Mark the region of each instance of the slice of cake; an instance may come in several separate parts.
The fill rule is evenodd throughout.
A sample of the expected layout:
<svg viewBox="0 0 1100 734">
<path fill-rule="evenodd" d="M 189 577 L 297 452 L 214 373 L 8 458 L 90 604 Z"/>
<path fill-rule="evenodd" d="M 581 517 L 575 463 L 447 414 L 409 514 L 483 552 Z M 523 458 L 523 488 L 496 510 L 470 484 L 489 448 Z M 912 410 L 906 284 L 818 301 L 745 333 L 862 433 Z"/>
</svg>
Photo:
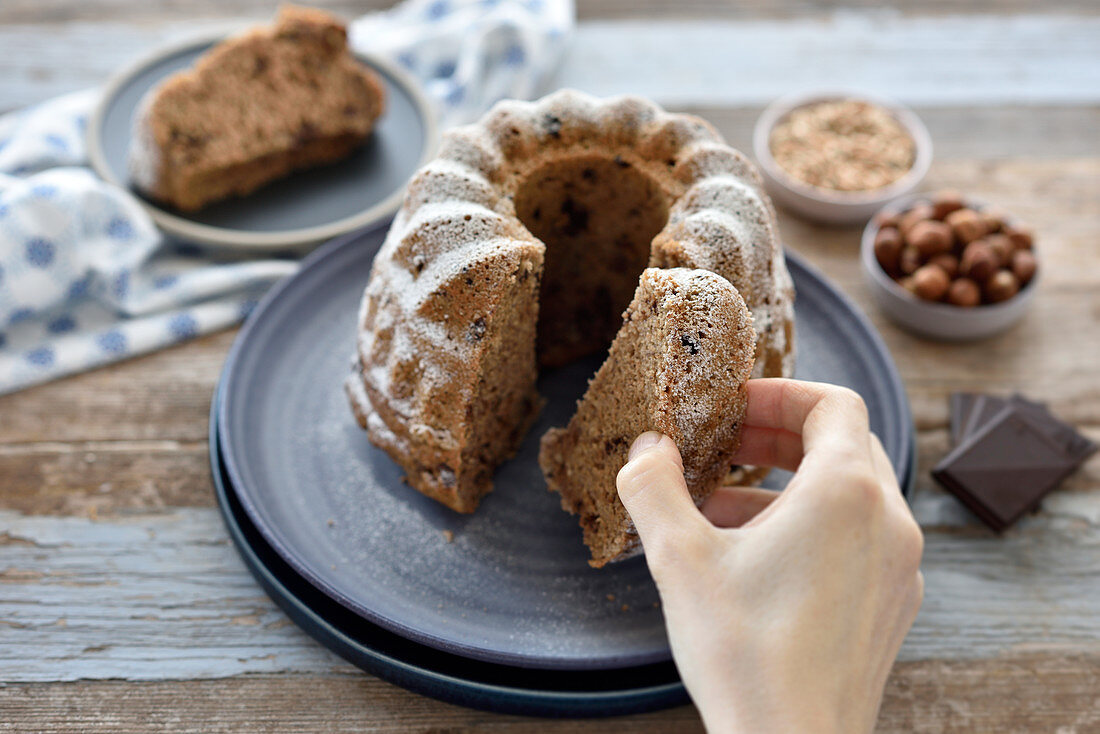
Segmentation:
<svg viewBox="0 0 1100 734">
<path fill-rule="evenodd" d="M 148 196 L 186 211 L 194 211 L 211 202 L 245 194 L 294 171 L 344 158 L 365 141 L 384 107 L 384 90 L 379 76 L 356 60 L 348 51 L 345 26 L 337 19 L 321 11 L 284 5 L 273 27 L 261 27 L 224 41 L 200 58 L 193 69 L 174 74 L 150 91 L 139 107 L 128 156 L 133 183 Z"/>
<path fill-rule="evenodd" d="M 630 444 L 639 434 L 653 429 L 671 437 L 681 450 L 687 487 L 699 505 L 726 477 L 739 442 L 746 401 L 745 383 L 752 372 L 757 341 L 751 315 L 738 291 L 725 278 L 703 269 L 646 269 L 605 362 L 596 374 L 567 428 L 550 430 L 541 441 L 540 463 L 550 489 L 561 493 L 563 509 L 578 515 L 594 568 L 637 554 L 641 550 L 637 533 L 616 492 L 616 475 L 627 461 Z"/>
</svg>

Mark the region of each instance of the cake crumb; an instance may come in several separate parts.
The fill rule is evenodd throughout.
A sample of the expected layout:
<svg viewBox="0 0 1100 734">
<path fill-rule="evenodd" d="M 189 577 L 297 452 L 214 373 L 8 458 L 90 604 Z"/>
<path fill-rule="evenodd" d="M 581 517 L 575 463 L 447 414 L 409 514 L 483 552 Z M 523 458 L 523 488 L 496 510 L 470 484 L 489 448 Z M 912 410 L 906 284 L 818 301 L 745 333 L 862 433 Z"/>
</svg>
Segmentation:
<svg viewBox="0 0 1100 734">
<path fill-rule="evenodd" d="M 453 543 L 454 539 L 454 531 L 447 529 L 441 531 L 444 539 L 448 543 Z"/>
<path fill-rule="evenodd" d="M 335 526 L 335 521 L 332 517 L 327 520 L 327 524 L 330 528 Z"/>
<path fill-rule="evenodd" d="M 623 612 L 627 612 L 631 609 L 630 608 L 628 604 L 623 604 L 621 607 L 621 611 Z"/>
<path fill-rule="evenodd" d="M 609 602 L 613 602 L 617 599 L 616 598 L 614 594 L 609 593 L 605 596 Z"/>
</svg>

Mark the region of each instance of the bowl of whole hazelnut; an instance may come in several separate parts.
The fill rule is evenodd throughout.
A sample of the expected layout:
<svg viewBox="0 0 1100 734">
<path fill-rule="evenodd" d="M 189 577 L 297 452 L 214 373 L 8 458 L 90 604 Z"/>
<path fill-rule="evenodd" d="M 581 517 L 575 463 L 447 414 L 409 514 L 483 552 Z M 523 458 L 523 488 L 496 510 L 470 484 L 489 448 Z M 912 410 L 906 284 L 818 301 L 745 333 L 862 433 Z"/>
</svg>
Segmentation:
<svg viewBox="0 0 1100 734">
<path fill-rule="evenodd" d="M 1009 328 L 1021 318 L 1036 291 L 1039 272 L 1033 233 L 1026 225 L 1004 212 L 953 191 L 943 191 L 930 195 L 915 195 L 889 204 L 873 217 L 863 232 L 860 258 L 866 280 L 878 305 L 897 324 L 921 336 L 950 341 L 974 340 L 992 336 Z"/>
<path fill-rule="evenodd" d="M 917 115 L 899 103 L 859 92 L 826 90 L 789 95 L 770 104 L 759 117 L 754 130 L 753 147 L 766 188 L 777 203 L 808 218 L 827 223 L 864 223 L 886 203 L 911 193 L 925 176 L 932 158 L 932 138 Z"/>
</svg>

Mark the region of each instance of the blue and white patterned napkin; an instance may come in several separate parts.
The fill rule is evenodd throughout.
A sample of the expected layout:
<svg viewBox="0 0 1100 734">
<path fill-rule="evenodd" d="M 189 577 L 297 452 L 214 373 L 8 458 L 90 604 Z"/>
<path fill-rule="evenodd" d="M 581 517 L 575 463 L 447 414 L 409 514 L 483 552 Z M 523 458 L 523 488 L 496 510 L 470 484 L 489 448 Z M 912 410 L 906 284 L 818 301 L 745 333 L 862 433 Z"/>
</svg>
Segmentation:
<svg viewBox="0 0 1100 734">
<path fill-rule="evenodd" d="M 0 117 L 0 394 L 154 350 L 233 325 L 245 317 L 270 285 L 295 271 L 298 263 L 290 259 L 250 260 L 163 238 L 131 193 L 100 180 L 87 166 L 83 128 L 99 92 L 86 90 Z M 418 76 L 437 105 L 442 122 L 447 126 L 474 120 L 501 97 L 533 98 L 559 61 L 573 27 L 573 0 L 408 0 L 392 10 L 355 20 L 349 32 L 353 46 L 392 58 Z"/>
</svg>

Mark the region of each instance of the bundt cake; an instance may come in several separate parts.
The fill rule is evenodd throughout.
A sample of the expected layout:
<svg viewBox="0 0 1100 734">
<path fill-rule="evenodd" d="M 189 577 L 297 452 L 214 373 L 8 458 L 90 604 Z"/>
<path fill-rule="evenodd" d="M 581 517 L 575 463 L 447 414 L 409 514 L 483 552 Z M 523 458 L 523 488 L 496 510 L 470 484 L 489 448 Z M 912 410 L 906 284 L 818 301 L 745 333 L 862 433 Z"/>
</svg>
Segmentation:
<svg viewBox="0 0 1100 734">
<path fill-rule="evenodd" d="M 129 165 L 133 184 L 150 197 L 186 211 L 194 211 L 211 202 L 235 195 L 244 195 L 295 170 L 341 159 L 366 140 L 384 105 L 384 89 L 378 75 L 358 62 L 348 51 L 344 24 L 320 10 L 283 6 L 273 27 L 257 28 L 218 44 L 191 68 L 173 75 L 149 91 L 139 107 L 130 144 Z"/>
<path fill-rule="evenodd" d="M 778 242 L 774 213 L 754 167 L 701 118 L 667 112 L 634 96 L 601 100 L 567 89 L 533 102 L 500 102 L 479 123 L 447 132 L 438 158 L 413 176 L 404 201 L 375 260 L 359 313 L 357 357 L 346 387 L 357 417 L 373 441 L 405 469 L 410 485 L 460 512 L 470 512 L 490 489 L 494 469 L 515 452 L 541 403 L 534 385 L 539 365 L 555 365 L 608 348 L 645 266 L 697 268 L 717 273 L 737 288 L 755 319 L 757 376 L 789 376 L 792 371 L 792 287 Z M 732 481 L 747 481 L 760 474 L 737 468 Z"/>
<path fill-rule="evenodd" d="M 692 498 L 700 505 L 729 473 L 730 458 L 739 446 L 741 424 L 746 406 L 745 384 L 752 372 L 756 342 L 752 318 L 740 295 L 726 279 L 709 271 L 683 268 L 661 269 L 645 269 L 608 356 L 596 374 L 567 427 L 551 429 L 542 437 L 539 461 L 550 488 L 562 494 L 562 508 L 579 516 L 594 568 L 638 553 L 641 545 L 633 524 L 616 492 L 616 475 L 626 462 L 633 439 L 645 431 L 656 430 L 672 438 L 681 449 L 685 479 Z"/>
</svg>

